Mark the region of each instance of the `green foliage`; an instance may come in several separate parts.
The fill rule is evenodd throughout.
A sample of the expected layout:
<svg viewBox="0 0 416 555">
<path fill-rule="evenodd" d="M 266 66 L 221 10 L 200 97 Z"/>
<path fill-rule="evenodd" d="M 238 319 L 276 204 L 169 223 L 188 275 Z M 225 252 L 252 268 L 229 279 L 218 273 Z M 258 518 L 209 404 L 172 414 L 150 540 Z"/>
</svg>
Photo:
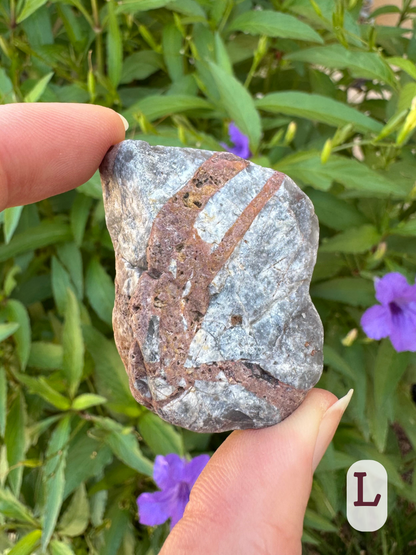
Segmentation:
<svg viewBox="0 0 416 555">
<path fill-rule="evenodd" d="M 249 138 L 255 162 L 287 173 L 309 194 L 321 222 L 321 242 L 311 292 L 326 329 L 325 370 L 319 385 L 341 396 L 352 386 L 356 391 L 337 434 L 317 470 L 305 519 L 304 553 L 410 554 L 416 531 L 416 487 L 409 482 L 416 462 L 416 409 L 411 396 L 411 385 L 416 382 L 416 356 L 394 352 L 389 341 L 371 342 L 358 326 L 364 309 L 375 303 L 373 278 L 397 270 L 414 282 L 416 268 L 415 107 L 416 87 L 416 35 L 410 30 L 380 27 L 360 16 L 362 1 L 296 0 L 132 0 L 0 1 L 0 102 L 91 102 L 117 109 L 131 124 L 127 136 L 157 144 L 220 150 L 232 119 Z M 127 377 L 113 340 L 110 317 L 114 299 L 114 253 L 105 223 L 98 173 L 77 190 L 22 208 L 10 208 L 1 215 L 3 241 L 0 245 L 0 508 L 2 526 L 0 546 L 11 554 L 100 555 L 157 554 L 168 529 L 149 529 L 137 524 L 136 496 L 155 487 L 151 480 L 154 455 L 175 452 L 184 456 L 213 451 L 220 439 L 176 429 L 135 403 L 129 390 Z M 345 471 L 354 461 L 365 457 L 381 461 L 390 477 L 389 520 L 381 533 L 362 534 L 345 525 Z M 402 22 L 411 16 L 410 2 L 403 2 L 404 9 L 386 6 L 379 13 L 398 12 Z"/>
</svg>

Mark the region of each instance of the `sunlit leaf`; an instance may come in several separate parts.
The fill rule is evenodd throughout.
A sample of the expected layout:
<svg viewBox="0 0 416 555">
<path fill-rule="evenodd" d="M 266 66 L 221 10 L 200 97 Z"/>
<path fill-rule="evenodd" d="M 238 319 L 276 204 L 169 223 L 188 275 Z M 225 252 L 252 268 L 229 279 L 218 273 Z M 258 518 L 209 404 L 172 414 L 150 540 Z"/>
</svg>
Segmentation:
<svg viewBox="0 0 416 555">
<path fill-rule="evenodd" d="M 345 104 L 324 96 L 295 91 L 283 92 L 271 93 L 256 101 L 257 108 L 274 113 L 285 114 L 301 117 L 335 126 L 342 126 L 352 123 L 357 130 L 379 132 L 383 126 L 380 123 Z"/>
<path fill-rule="evenodd" d="M 290 15 L 269 10 L 264 10 L 260 11 L 247 11 L 239 15 L 233 20 L 228 28 L 229 31 L 239 30 L 256 35 L 264 35 L 272 37 L 290 38 L 312 42 L 323 43 L 323 40 L 317 32 L 305 23 Z"/>
</svg>

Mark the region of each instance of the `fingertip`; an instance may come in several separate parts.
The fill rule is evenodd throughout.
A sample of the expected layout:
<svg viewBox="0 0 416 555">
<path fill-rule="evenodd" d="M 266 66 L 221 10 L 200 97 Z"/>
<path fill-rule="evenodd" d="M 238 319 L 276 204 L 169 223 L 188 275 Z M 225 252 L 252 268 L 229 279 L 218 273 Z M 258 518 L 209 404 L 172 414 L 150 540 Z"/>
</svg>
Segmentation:
<svg viewBox="0 0 416 555">
<path fill-rule="evenodd" d="M 0 171 L 1 185 L 0 196 L 1 208 L 31 203 L 67 191 L 84 183 L 94 174 L 109 148 L 123 140 L 125 136 L 125 125 L 121 116 L 112 109 L 98 105 L 61 103 L 17 103 L 0 107 L 0 127 L 3 133 L 0 137 Z"/>
</svg>

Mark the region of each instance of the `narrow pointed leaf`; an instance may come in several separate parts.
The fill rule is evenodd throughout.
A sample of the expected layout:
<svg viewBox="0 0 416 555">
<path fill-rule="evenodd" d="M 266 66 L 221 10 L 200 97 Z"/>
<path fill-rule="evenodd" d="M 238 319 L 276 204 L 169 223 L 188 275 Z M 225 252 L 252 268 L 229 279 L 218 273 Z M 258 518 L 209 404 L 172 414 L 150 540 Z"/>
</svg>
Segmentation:
<svg viewBox="0 0 416 555">
<path fill-rule="evenodd" d="M 12 207 L 4 210 L 4 230 L 5 242 L 7 245 L 10 241 L 19 222 L 23 206 L 19 206 L 17 207 Z"/>
<path fill-rule="evenodd" d="M 211 73 L 221 97 L 222 104 L 228 115 L 235 123 L 242 133 L 248 136 L 253 148 L 256 149 L 259 143 L 261 134 L 261 124 L 260 117 L 256 109 L 255 104 L 250 94 L 244 87 L 241 82 L 214 63 L 210 62 Z"/>
<path fill-rule="evenodd" d="M 323 43 L 323 40 L 317 32 L 311 27 L 294 16 L 270 10 L 263 10 L 259 11 L 247 11 L 239 15 L 233 20 L 228 28 L 229 32 L 238 30 L 255 35 L 264 35 L 272 37 L 288 38 L 318 43 Z"/>
<path fill-rule="evenodd" d="M 315 121 L 334 126 L 342 126 L 352 123 L 356 129 L 363 132 L 370 131 L 377 133 L 382 129 L 382 124 L 351 107 L 346 104 L 325 96 L 294 91 L 271 93 L 256 101 L 256 107 L 269 112 L 306 118 Z"/>
<path fill-rule="evenodd" d="M 8 555 L 29 555 L 33 553 L 39 546 L 42 533 L 40 530 L 35 530 L 24 536 L 9 552 L 8 550 Z"/>
<path fill-rule="evenodd" d="M 63 338 L 62 342 L 63 348 L 63 371 L 65 372 L 69 386 L 69 392 L 71 397 L 75 394 L 81 379 L 84 361 L 84 346 L 82 334 L 79 305 L 74 293 L 69 288 L 67 291 L 67 303 L 65 313 L 65 321 L 63 331 Z"/>
<path fill-rule="evenodd" d="M 7 448 L 7 459 L 9 467 L 17 465 L 24 459 L 26 446 L 25 428 L 26 422 L 26 408 L 24 398 L 22 393 L 18 391 L 17 395 L 11 406 L 7 416 L 7 422 L 5 436 L 5 444 Z M 19 496 L 22 478 L 23 467 L 21 466 L 10 471 L 8 475 L 8 479 L 12 492 L 17 496 Z"/>
<path fill-rule="evenodd" d="M 13 299 L 8 299 L 6 307 L 6 312 L 9 320 L 18 324 L 19 326 L 14 335 L 14 339 L 16 343 L 16 349 L 22 371 L 26 368 L 27 362 L 29 357 L 31 345 L 31 327 L 28 313 L 24 305 L 20 301 Z"/>
</svg>

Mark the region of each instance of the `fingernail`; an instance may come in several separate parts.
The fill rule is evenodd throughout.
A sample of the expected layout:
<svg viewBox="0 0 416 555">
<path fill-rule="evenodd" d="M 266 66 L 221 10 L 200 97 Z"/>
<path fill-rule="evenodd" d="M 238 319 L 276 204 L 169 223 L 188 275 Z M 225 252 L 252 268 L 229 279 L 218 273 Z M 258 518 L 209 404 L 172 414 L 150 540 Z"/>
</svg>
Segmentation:
<svg viewBox="0 0 416 555">
<path fill-rule="evenodd" d="M 129 126 L 129 124 L 125 117 L 120 114 L 119 112 L 118 114 L 119 116 L 123 122 L 123 124 L 126 132 L 128 130 Z"/>
<path fill-rule="evenodd" d="M 325 413 L 320 424 L 313 457 L 313 470 L 314 472 L 329 445 L 341 419 L 352 397 L 354 390 L 350 389 L 346 395 L 334 403 Z"/>
</svg>

